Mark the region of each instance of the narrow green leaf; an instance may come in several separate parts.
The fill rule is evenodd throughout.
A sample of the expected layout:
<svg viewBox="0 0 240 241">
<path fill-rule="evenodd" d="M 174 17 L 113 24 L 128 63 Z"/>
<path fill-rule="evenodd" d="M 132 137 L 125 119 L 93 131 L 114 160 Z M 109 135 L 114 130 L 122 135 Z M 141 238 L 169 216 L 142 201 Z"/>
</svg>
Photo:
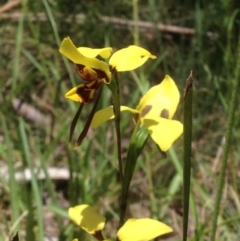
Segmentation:
<svg viewBox="0 0 240 241">
<path fill-rule="evenodd" d="M 26 159 L 27 164 L 30 169 L 31 173 L 31 183 L 33 190 L 33 195 L 35 199 L 36 207 L 36 213 L 38 228 L 38 234 L 39 240 L 43 240 L 44 238 L 43 220 L 42 203 L 41 191 L 38 185 L 36 176 L 34 172 L 34 168 L 29 147 L 29 144 L 27 136 L 26 131 L 24 124 L 24 121 L 21 117 L 19 120 L 19 126 L 20 136 L 23 147 L 24 155 Z"/>
<path fill-rule="evenodd" d="M 7 162 L 9 173 L 9 189 L 11 190 L 9 194 L 10 194 L 10 206 L 12 214 L 12 223 L 14 223 L 18 218 L 20 214 L 20 212 L 18 204 L 18 203 L 15 201 L 19 199 L 19 194 L 17 181 L 15 179 L 14 175 L 15 171 L 14 164 L 14 157 L 12 154 L 12 148 L 13 144 L 10 139 L 9 132 L 6 121 L 3 115 L 1 115 L 2 125 L 3 128 L 6 145 L 6 152 Z"/>
<path fill-rule="evenodd" d="M 126 162 L 124 170 L 123 182 L 123 186 L 121 195 L 120 212 L 120 227 L 124 223 L 124 219 L 127 206 L 127 200 L 128 192 L 130 184 L 138 158 L 142 151 L 145 145 L 149 135 L 147 128 L 146 129 L 143 125 L 140 129 L 139 126 L 139 122 L 138 122 L 131 137 L 127 155 Z"/>
<path fill-rule="evenodd" d="M 186 82 L 186 85 L 184 95 L 184 113 L 183 122 L 184 130 L 183 134 L 184 142 L 184 147 L 183 168 L 183 241 L 187 240 L 188 223 L 189 205 L 190 191 L 191 169 L 191 154 L 192 132 L 192 105 L 193 101 L 192 99 L 193 91 L 192 84 L 193 86 L 193 81 L 192 72 L 191 72 L 189 77 Z"/>
</svg>

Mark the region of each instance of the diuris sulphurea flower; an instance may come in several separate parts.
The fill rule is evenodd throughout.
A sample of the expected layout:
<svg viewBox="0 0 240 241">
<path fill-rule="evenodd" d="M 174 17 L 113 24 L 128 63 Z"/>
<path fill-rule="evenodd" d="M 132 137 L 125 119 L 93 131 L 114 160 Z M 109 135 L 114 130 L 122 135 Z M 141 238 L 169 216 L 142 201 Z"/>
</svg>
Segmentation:
<svg viewBox="0 0 240 241">
<path fill-rule="evenodd" d="M 167 151 L 172 145 L 175 140 L 181 135 L 183 131 L 183 127 L 182 123 L 176 120 L 171 120 L 176 110 L 180 97 L 179 91 L 175 83 L 170 76 L 166 75 L 163 81 L 159 84 L 149 89 L 147 93 L 142 97 L 136 109 L 130 108 L 126 106 L 121 106 L 120 109 L 121 112 L 128 111 L 134 114 L 135 118 L 135 122 L 139 122 L 147 128 L 150 135 L 154 141 L 159 146 L 162 151 Z M 110 106 L 95 113 L 91 125 L 94 128 L 96 128 L 108 120 L 115 118 L 113 108 L 114 107 Z"/>
<path fill-rule="evenodd" d="M 132 45 L 126 48 L 119 50 L 112 54 L 112 48 L 108 47 L 99 49 L 93 49 L 85 47 L 81 47 L 77 48 L 73 43 L 69 37 L 63 39 L 59 51 L 74 63 L 75 63 L 78 69 L 78 73 L 81 78 L 86 81 L 86 83 L 80 84 L 69 91 L 65 94 L 65 97 L 72 100 L 80 103 L 80 106 L 73 120 L 71 125 L 69 138 L 71 143 L 74 130 L 78 119 L 81 113 L 84 104 L 87 104 L 93 101 L 95 95 L 98 92 L 95 103 L 84 128 L 77 140 L 75 147 L 79 146 L 86 135 L 90 125 L 92 118 L 94 114 L 101 94 L 103 83 L 109 84 L 112 78 L 112 76 L 115 72 L 128 71 L 136 69 L 142 65 L 150 58 L 154 59 L 157 58 L 145 49 L 138 46 Z M 106 59 L 110 57 L 109 64 L 97 58 L 98 57 L 104 59 Z"/>
</svg>

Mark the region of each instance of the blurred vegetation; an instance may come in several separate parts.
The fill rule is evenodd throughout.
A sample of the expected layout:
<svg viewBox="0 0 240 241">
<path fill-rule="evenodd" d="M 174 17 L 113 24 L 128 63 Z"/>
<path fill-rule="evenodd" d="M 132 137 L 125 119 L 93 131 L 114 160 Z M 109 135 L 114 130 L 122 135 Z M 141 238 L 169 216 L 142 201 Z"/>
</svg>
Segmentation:
<svg viewBox="0 0 240 241">
<path fill-rule="evenodd" d="M 114 130 L 114 123 L 110 122 L 95 130 L 90 130 L 81 147 L 76 151 L 70 150 L 68 144 L 68 130 L 78 106 L 64 98 L 66 91 L 82 81 L 77 75 L 75 66 L 58 52 L 62 38 L 69 36 L 77 46 L 97 47 L 110 46 L 116 50 L 135 43 L 135 34 L 139 34 L 139 44 L 158 56 L 157 61 L 149 61 L 142 68 L 130 73 L 120 73 L 122 104 L 132 107 L 136 106 L 141 96 L 151 86 L 160 82 L 165 74 L 169 74 L 176 82 L 182 94 L 187 77 L 192 69 L 195 80 L 194 87 L 193 152 L 193 171 L 192 194 L 190 214 L 189 240 L 209 240 L 212 213 L 226 126 L 229 103 L 236 64 L 235 52 L 239 35 L 240 21 L 239 0 L 206 1 L 200 0 L 138 1 L 139 33 L 134 27 L 127 24 L 119 24 L 120 20 L 133 20 L 133 5 L 135 1 L 120 0 L 110 1 L 89 1 L 44 0 L 40 1 L 21 1 L 15 6 L 0 13 L 0 180 L 0 240 L 6 240 L 19 229 L 20 240 L 51 240 L 70 240 L 74 237 L 82 238 L 83 233 L 68 220 L 66 211 L 69 206 L 81 203 L 87 203 L 95 206 L 106 215 L 109 222 L 105 231 L 113 236 L 112 230 L 117 229 L 118 195 L 119 190 Z M 174 228 L 174 234 L 167 240 L 180 240 L 182 223 L 181 187 L 182 157 L 182 141 L 180 138 L 166 155 L 161 154 L 151 139 L 140 158 L 130 191 L 130 206 L 129 215 L 136 217 L 150 216 L 163 221 Z M 217 240 L 238 240 L 240 233 L 239 171 L 240 151 L 239 143 L 240 137 L 240 112 L 236 112 L 235 127 L 227 168 L 226 184 L 221 207 Z M 122 152 L 124 157 L 133 126 L 130 115 L 125 116 L 121 127 L 124 139 Z M 46 173 L 52 167 L 70 169 L 69 179 L 53 178 Z M 112 104 L 109 90 L 105 88 L 98 108 Z M 30 170 L 33 174 L 31 179 L 27 181 L 15 179 L 14 176 L 25 170 Z M 91 105 L 84 108 L 78 128 L 81 130 L 91 109 Z M 41 169 L 47 177 L 40 180 L 36 175 Z M 161 31 L 157 28 L 160 23 L 166 25 L 166 29 Z M 174 118 L 181 119 L 182 106 Z M 178 32 L 172 32 L 171 25 L 181 28 Z M 149 27 L 143 27 L 145 22 L 152 23 Z M 0 0 L 0 7 L 7 1 Z M 117 17 L 116 23 L 110 20 Z M 104 20 L 102 16 L 111 17 Z"/>
</svg>

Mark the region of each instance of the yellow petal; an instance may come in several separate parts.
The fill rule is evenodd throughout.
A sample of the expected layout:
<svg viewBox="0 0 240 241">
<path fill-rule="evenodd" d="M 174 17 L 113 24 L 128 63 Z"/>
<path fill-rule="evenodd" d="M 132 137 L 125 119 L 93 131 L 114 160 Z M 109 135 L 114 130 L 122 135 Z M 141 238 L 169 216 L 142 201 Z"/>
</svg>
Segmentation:
<svg viewBox="0 0 240 241">
<path fill-rule="evenodd" d="M 92 101 L 94 97 L 94 95 L 98 87 L 98 86 L 91 88 L 89 88 L 87 84 L 81 84 L 73 88 L 65 94 L 65 98 L 70 99 L 77 102 L 84 103 L 88 103 Z M 90 85 L 92 82 L 88 84 Z"/>
<path fill-rule="evenodd" d="M 106 83 L 107 81 L 108 83 L 111 78 L 111 72 L 110 72 L 108 64 L 95 58 L 90 58 L 83 56 L 84 55 L 80 53 L 69 37 L 65 38 L 64 38 L 61 44 L 59 51 L 73 62 L 77 64 L 80 64 L 86 66 L 95 70 L 99 70 L 103 71 L 106 75 Z"/>
<path fill-rule="evenodd" d="M 114 113 L 113 106 L 109 106 L 96 112 L 94 115 L 91 125 L 91 127 L 95 129 L 99 127 L 100 125 L 109 120 L 115 118 Z M 138 111 L 134 109 L 130 108 L 126 106 L 120 106 L 120 112 L 127 111 L 134 113 L 138 113 Z"/>
<path fill-rule="evenodd" d="M 81 85 L 80 85 L 76 87 L 75 87 L 70 90 L 65 94 L 65 98 L 70 99 L 74 101 L 83 103 L 83 99 L 77 94 L 77 87 L 84 86 L 83 84 Z"/>
<path fill-rule="evenodd" d="M 149 115 L 148 115 L 143 119 L 143 123 L 148 129 L 149 133 L 152 138 L 159 146 L 162 151 L 167 151 L 172 145 L 175 140 L 182 134 L 183 130 L 183 126 L 181 122 L 173 120 L 169 120 L 167 119 Z"/>
<path fill-rule="evenodd" d="M 112 48 L 109 47 L 103 48 L 94 49 L 85 47 L 81 47 L 77 48 L 79 52 L 85 56 L 86 57 L 90 58 L 94 58 L 98 56 L 99 54 L 102 58 L 106 59 L 109 58 L 112 53 Z"/>
<path fill-rule="evenodd" d="M 122 49 L 114 53 L 110 59 L 109 64 L 113 67 L 115 67 L 117 71 L 128 71 L 133 70 L 139 67 L 145 63 L 148 59 L 149 58 L 155 59 L 157 57 L 153 55 L 150 52 L 145 49 L 138 46 L 132 45 L 130 46 Z"/>
<path fill-rule="evenodd" d="M 142 113 L 142 117 L 144 114 L 149 114 L 153 115 L 163 117 L 171 120 L 176 110 L 180 97 L 179 91 L 175 83 L 170 76 L 166 75 L 163 81 L 159 84 L 149 89 L 149 90 L 142 98 L 139 103 L 139 104 L 136 109 L 141 113 Z M 149 111 L 146 113 L 146 107 Z"/>
<path fill-rule="evenodd" d="M 98 214 L 95 210 L 95 209 L 88 205 L 84 204 L 83 205 L 79 205 L 71 208 L 69 208 L 68 213 L 69 216 L 72 221 L 83 229 L 87 232 L 91 234 L 93 234 L 97 231 L 99 231 L 103 229 L 105 224 L 105 217 L 102 216 Z"/>
<path fill-rule="evenodd" d="M 129 219 L 120 229 L 117 234 L 118 237 L 120 241 L 146 241 L 151 240 L 159 236 L 173 231 L 172 228 L 163 223 L 156 220 L 145 218 L 141 218 L 143 219 Z"/>
</svg>

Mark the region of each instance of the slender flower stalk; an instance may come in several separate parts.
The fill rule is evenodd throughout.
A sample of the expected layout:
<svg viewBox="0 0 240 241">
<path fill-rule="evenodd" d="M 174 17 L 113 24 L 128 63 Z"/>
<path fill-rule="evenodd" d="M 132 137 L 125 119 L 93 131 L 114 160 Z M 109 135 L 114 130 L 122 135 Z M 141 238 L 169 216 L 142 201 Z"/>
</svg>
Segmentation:
<svg viewBox="0 0 240 241">
<path fill-rule="evenodd" d="M 114 76 L 112 83 L 109 86 L 112 92 L 113 96 L 113 108 L 115 116 L 116 116 L 115 121 L 115 125 L 117 141 L 117 152 L 118 160 L 119 174 L 119 178 L 121 186 L 121 190 L 122 189 L 123 177 L 123 168 L 121 150 L 121 139 L 120 120 L 121 122 L 120 115 L 120 91 L 119 84 L 118 73 L 116 72 L 115 71 Z"/>
</svg>

